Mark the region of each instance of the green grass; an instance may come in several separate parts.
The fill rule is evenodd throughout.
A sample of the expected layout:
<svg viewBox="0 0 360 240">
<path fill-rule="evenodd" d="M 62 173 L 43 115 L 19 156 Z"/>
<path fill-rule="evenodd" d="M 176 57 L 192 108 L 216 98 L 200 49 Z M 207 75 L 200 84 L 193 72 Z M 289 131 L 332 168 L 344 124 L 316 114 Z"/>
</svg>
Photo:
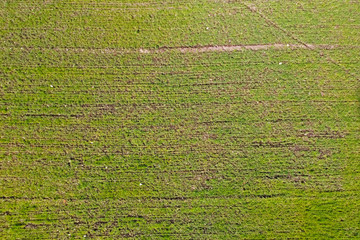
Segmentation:
<svg viewBox="0 0 360 240">
<path fill-rule="evenodd" d="M 129 2 L 92 2 L 86 1 L 38 3 L 22 1 L 10 1 L 0 12 L 3 16 L 2 27 L 0 31 L 0 36 L 3 40 L 0 46 L 12 47 L 19 46 L 48 48 L 57 47 L 72 48 L 76 47 L 87 48 L 135 48 L 144 47 L 155 48 L 159 47 L 205 45 L 217 44 L 224 45 L 238 44 L 283 42 L 284 38 L 277 29 L 268 28 L 263 19 L 251 12 L 241 4 L 235 3 L 218 3 L 214 1 L 185 1 L 177 3 L 172 1 L 167 1 L 155 3 L 145 1 L 139 4 L 133 4 Z"/>
<path fill-rule="evenodd" d="M 0 13 L 0 166 L 0 239 L 121 239 L 125 238 L 142 239 L 359 239 L 360 204 L 359 123 L 359 66 L 359 17 L 355 13 L 360 4 L 353 1 L 304 2 L 254 1 L 208 1 L 159 2 L 135 1 L 108 2 L 100 1 L 48 2 L 26 1 L 2 1 Z M 257 51 L 247 50 L 228 52 L 181 53 L 176 47 L 216 45 L 298 43 L 334 45 L 333 49 L 271 49 Z M 138 48 L 155 49 L 161 47 L 175 47 L 171 50 L 140 54 Z M 334 31 L 336 25 L 342 30 Z"/>
</svg>

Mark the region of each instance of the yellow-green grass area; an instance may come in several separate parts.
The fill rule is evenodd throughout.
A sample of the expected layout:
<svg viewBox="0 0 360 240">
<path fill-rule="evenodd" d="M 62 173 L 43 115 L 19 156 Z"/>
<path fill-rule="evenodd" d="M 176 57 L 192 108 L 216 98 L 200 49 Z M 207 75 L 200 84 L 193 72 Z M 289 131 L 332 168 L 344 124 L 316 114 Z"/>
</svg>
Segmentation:
<svg viewBox="0 0 360 240">
<path fill-rule="evenodd" d="M 0 239 L 301 239 L 360 239 L 360 144 L 359 99 L 360 53 L 359 15 L 355 14 L 360 5 L 358 1 L 130 1 L 0 1 L 0 22 Z M 269 46 L 255 50 L 222 51 L 221 46 L 240 46 Z M 204 46 L 219 46 L 217 51 L 189 51 Z"/>
</svg>

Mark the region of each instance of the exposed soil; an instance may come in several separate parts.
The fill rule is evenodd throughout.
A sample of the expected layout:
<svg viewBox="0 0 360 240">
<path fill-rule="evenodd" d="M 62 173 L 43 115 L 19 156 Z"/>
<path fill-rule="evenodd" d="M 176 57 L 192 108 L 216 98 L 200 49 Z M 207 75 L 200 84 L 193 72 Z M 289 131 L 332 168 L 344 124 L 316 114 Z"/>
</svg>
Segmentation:
<svg viewBox="0 0 360 240">
<path fill-rule="evenodd" d="M 331 49 L 340 48 L 341 46 L 325 44 L 316 45 L 314 44 L 288 44 L 277 43 L 273 44 L 260 44 L 238 45 L 216 45 L 200 46 L 178 47 L 166 47 L 147 49 L 143 48 L 137 49 L 123 49 L 101 48 L 48 48 L 49 50 L 53 50 L 58 51 L 87 52 L 109 54 L 139 53 L 148 54 L 159 53 L 171 51 L 178 51 L 184 53 L 193 53 L 216 52 L 228 52 L 246 50 L 251 50 L 255 51 L 273 49 L 282 50 L 291 49 L 289 50 L 302 49 Z M 44 48 L 30 48 L 22 47 L 18 49 L 25 51 L 27 51 L 35 49 L 40 50 L 44 50 Z M 356 48 L 359 46 L 352 46 L 352 48 Z M 5 49 L 3 48 L 0 47 L 0 49 Z"/>
<path fill-rule="evenodd" d="M 181 52 L 192 52 L 196 53 L 207 52 L 223 52 L 232 51 L 247 50 L 251 50 L 258 51 L 256 50 L 279 49 L 307 49 L 309 48 L 314 49 L 318 48 L 319 49 L 332 49 L 336 47 L 332 45 L 314 45 L 308 44 L 304 45 L 300 44 L 255 44 L 253 45 L 234 45 L 214 46 L 210 46 L 190 47 L 168 48 L 162 48 L 154 50 L 149 50 L 141 49 L 140 52 L 145 53 L 163 52 L 170 50 L 177 50 Z"/>
<path fill-rule="evenodd" d="M 253 50 L 255 51 L 273 49 L 309 49 L 307 48 L 316 49 L 333 49 L 337 47 L 333 45 L 319 45 L 305 44 L 307 45 L 299 44 L 282 44 L 276 43 L 278 44 L 265 44 L 243 45 L 233 45 L 211 46 L 207 46 L 185 47 L 159 48 L 160 49 L 139 49 L 139 53 L 151 53 L 164 52 L 173 50 L 183 52 L 183 53 L 190 52 L 196 53 L 209 52 L 227 52 L 245 50 Z"/>
</svg>

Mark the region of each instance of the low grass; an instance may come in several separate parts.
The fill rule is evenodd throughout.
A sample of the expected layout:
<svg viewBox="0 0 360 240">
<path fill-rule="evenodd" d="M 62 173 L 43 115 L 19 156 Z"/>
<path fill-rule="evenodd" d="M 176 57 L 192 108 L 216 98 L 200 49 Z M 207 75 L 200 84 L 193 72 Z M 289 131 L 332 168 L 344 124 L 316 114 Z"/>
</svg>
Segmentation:
<svg viewBox="0 0 360 240">
<path fill-rule="evenodd" d="M 312 239 L 359 239 L 359 75 L 358 34 L 354 30 L 357 16 L 352 11 L 360 5 L 349 0 L 340 5 L 336 1 L 303 3 L 296 2 L 258 1 L 247 2 L 231 1 L 133 2 L 76 1 L 72 2 L 3 1 L 1 11 L 0 50 L 0 160 L 0 237 L 4 239 L 77 239 L 81 238 L 108 239 L 281 239 L 285 238 Z M 176 47 L 190 46 L 291 43 L 302 44 L 328 44 L 334 47 L 326 49 L 310 49 L 272 48 L 255 51 L 246 49 L 229 52 L 180 52 Z M 344 27 L 347 38 L 340 38 L 329 30 L 335 23 Z M 320 27 L 317 22 L 332 19 L 326 29 L 315 36 L 312 31 Z M 142 53 L 137 49 L 155 49 L 160 47 L 175 47 L 166 51 Z M 303 21 L 315 28 L 301 27 Z"/>
</svg>

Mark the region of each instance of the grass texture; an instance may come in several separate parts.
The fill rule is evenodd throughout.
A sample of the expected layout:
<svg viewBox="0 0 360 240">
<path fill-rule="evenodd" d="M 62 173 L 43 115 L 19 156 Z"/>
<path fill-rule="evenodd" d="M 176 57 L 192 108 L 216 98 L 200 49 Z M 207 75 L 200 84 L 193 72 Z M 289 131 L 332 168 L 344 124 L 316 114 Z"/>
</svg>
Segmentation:
<svg viewBox="0 0 360 240">
<path fill-rule="evenodd" d="M 0 0 L 0 239 L 360 239 L 360 120 L 359 116 L 360 36 L 360 2 L 347 0 L 335 1 L 236 1 L 228 0 L 158 1 L 132 0 L 110 1 L 60 1 Z M 270 46 L 265 49 L 222 51 L 220 46 Z M 218 51 L 189 51 L 206 46 L 220 47 Z M 273 43 L 291 47 L 272 48 Z M 304 46 L 292 49 L 292 44 Z"/>
</svg>

